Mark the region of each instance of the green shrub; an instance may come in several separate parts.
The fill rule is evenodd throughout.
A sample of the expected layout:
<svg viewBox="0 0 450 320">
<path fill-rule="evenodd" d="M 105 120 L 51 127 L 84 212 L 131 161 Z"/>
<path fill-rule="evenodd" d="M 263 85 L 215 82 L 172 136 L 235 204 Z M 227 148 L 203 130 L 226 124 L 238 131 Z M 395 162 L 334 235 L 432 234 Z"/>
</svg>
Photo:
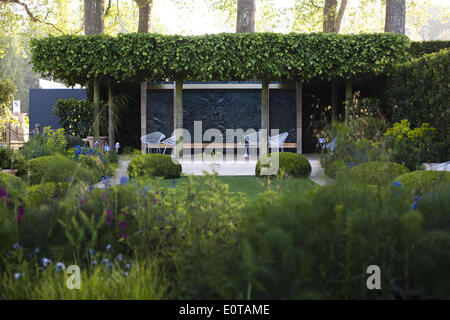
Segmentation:
<svg viewBox="0 0 450 320">
<path fill-rule="evenodd" d="M 38 206 L 45 202 L 49 202 L 56 197 L 60 189 L 57 183 L 53 182 L 49 182 L 45 183 L 39 184 L 28 187 L 28 193 L 27 202 L 29 208 L 33 208 Z"/>
<path fill-rule="evenodd" d="M 24 155 L 27 160 L 39 157 L 50 155 L 57 153 L 65 154 L 65 149 L 67 142 L 65 136 L 64 129 L 60 128 L 56 130 L 52 130 L 50 126 L 44 127 L 43 134 L 34 136 L 19 150 Z"/>
<path fill-rule="evenodd" d="M 439 188 L 441 184 L 450 183 L 450 172 L 444 171 L 428 171 L 423 170 L 419 171 L 416 171 L 404 174 L 397 177 L 392 182 L 400 182 L 402 187 L 410 191 L 416 195 L 423 195 L 433 191 L 437 188 Z"/>
<path fill-rule="evenodd" d="M 58 121 L 60 126 L 65 129 L 65 131 L 68 135 L 80 137 L 86 137 L 92 135 L 93 110 L 94 112 L 93 103 L 86 100 L 77 100 L 73 98 L 65 100 L 59 99 L 53 109 L 54 114 L 58 117 Z"/>
<path fill-rule="evenodd" d="M 20 178 L 11 174 L 2 172 L 0 172 L 0 187 L 4 187 L 9 190 L 21 190 L 24 186 L 24 184 Z"/>
<path fill-rule="evenodd" d="M 411 46 L 409 50 L 409 52 L 412 56 L 414 58 L 419 58 L 426 54 L 430 54 L 436 52 L 437 52 L 443 49 L 449 49 L 450 47 L 450 41 L 445 41 L 436 40 L 432 41 L 415 41 L 411 42 Z"/>
<path fill-rule="evenodd" d="M 66 182 L 72 179 L 78 179 L 90 183 L 98 182 L 98 180 L 94 173 L 89 170 L 78 165 L 74 160 L 58 155 L 51 156 L 46 156 L 28 160 L 29 180 L 30 185 L 41 183 L 41 181 L 48 182 Z"/>
<path fill-rule="evenodd" d="M 320 156 L 320 160 L 322 167 L 327 168 L 333 162 L 337 160 L 341 160 L 352 166 L 365 162 L 372 161 L 378 161 L 387 160 L 387 155 L 382 149 L 383 147 L 380 142 L 383 136 L 383 133 L 386 128 L 386 124 L 382 119 L 370 116 L 375 111 L 370 111 L 369 114 L 361 114 L 360 110 L 355 110 L 355 106 L 352 106 L 348 123 L 334 121 L 328 126 L 323 134 L 324 143 L 322 143 L 322 151 Z"/>
<path fill-rule="evenodd" d="M 416 170 L 421 168 L 423 162 L 429 159 L 429 154 L 432 152 L 434 139 L 436 129 L 432 127 L 427 123 L 423 123 L 420 128 L 411 129 L 408 119 L 404 119 L 395 124 L 385 132 L 383 141 L 387 149 L 388 154 L 391 161 L 401 164 L 412 170 Z"/>
<path fill-rule="evenodd" d="M 427 162 L 440 162 L 447 161 L 450 157 L 450 132 L 449 128 L 450 118 L 450 91 L 447 84 L 450 83 L 450 49 L 445 49 L 436 53 L 430 54 L 398 66 L 395 73 L 388 81 L 387 86 L 388 90 L 386 99 L 389 106 L 392 110 L 392 121 L 400 121 L 407 118 L 413 127 L 418 128 L 424 123 L 428 123 L 431 126 L 437 129 L 436 133 L 437 139 L 430 147 L 427 157 Z"/>
<path fill-rule="evenodd" d="M 350 169 L 347 176 L 345 178 L 354 180 L 369 184 L 381 186 L 385 186 L 389 184 L 394 178 L 406 173 L 410 171 L 407 168 L 397 163 L 377 161 L 373 161 L 360 164 Z"/>
<path fill-rule="evenodd" d="M 349 169 L 347 164 L 341 159 L 339 159 L 332 162 L 326 167 L 325 168 L 325 174 L 329 177 L 334 179 L 335 178 L 342 173 L 346 172 Z"/>
<path fill-rule="evenodd" d="M 450 253 L 448 249 L 450 212 L 448 208 L 450 186 L 435 195 L 422 198 L 417 207 L 413 208 L 414 197 L 407 194 L 399 194 L 342 179 L 337 183 L 318 188 L 306 196 L 298 197 L 284 196 L 272 204 L 246 209 L 246 224 L 242 231 L 242 237 L 237 269 L 227 275 L 236 293 L 235 298 L 262 299 L 410 299 L 417 298 L 428 299 L 450 297 L 450 282 L 442 277 L 450 266 Z M 366 290 L 367 266 L 377 264 L 381 269 L 382 290 Z"/>
<path fill-rule="evenodd" d="M 282 171 L 289 176 L 300 178 L 306 178 L 310 176 L 311 170 L 311 166 L 308 160 L 303 156 L 299 154 L 286 152 L 275 153 L 269 154 L 264 158 L 257 161 L 255 171 L 256 176 L 260 176 L 262 167 L 271 167 L 272 165 L 271 157 L 274 156 L 279 157 L 279 168 L 276 174 L 278 174 Z M 262 165 L 262 162 L 268 164 L 266 165 Z"/>
<path fill-rule="evenodd" d="M 175 164 L 172 162 L 176 160 L 169 155 L 159 154 L 148 154 L 136 156 L 131 162 L 128 167 L 128 173 L 131 178 L 135 178 L 143 176 L 157 177 L 172 178 L 176 178 L 180 177 L 182 169 L 181 164 Z"/>
</svg>

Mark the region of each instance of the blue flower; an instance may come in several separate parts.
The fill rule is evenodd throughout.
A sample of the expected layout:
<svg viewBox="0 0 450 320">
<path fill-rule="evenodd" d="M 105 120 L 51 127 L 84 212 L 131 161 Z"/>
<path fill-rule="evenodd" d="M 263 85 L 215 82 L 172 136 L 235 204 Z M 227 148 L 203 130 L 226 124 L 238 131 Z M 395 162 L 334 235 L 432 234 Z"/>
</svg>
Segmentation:
<svg viewBox="0 0 450 320">
<path fill-rule="evenodd" d="M 23 277 L 23 273 L 15 273 L 14 276 L 15 279 L 18 280 L 22 278 Z"/>
<path fill-rule="evenodd" d="M 110 146 L 109 148 L 108 144 L 105 144 L 104 148 L 105 152 L 109 152 L 110 150 Z"/>
<path fill-rule="evenodd" d="M 418 204 L 415 200 L 412 206 L 412 209 L 415 210 L 417 209 Z"/>
<path fill-rule="evenodd" d="M 45 257 L 41 259 L 42 265 L 45 267 L 47 267 L 48 264 L 52 263 L 52 260 L 48 259 Z"/>
<path fill-rule="evenodd" d="M 115 146 L 115 150 L 118 151 L 120 147 L 120 146 L 119 142 L 116 142 Z"/>
<path fill-rule="evenodd" d="M 94 146 L 95 147 L 99 146 L 98 145 L 98 141 L 95 141 Z M 90 150 L 91 150 L 91 149 L 90 148 Z"/>
<path fill-rule="evenodd" d="M 392 186 L 401 187 L 402 186 L 401 182 L 397 181 L 395 182 L 394 183 L 393 181 Z"/>
<path fill-rule="evenodd" d="M 115 259 L 120 262 L 123 261 L 123 255 L 122 254 L 118 254 Z"/>
<path fill-rule="evenodd" d="M 28 254 L 28 259 L 32 260 L 31 259 L 33 258 L 33 254 L 31 253 Z"/>
<path fill-rule="evenodd" d="M 109 263 L 109 259 L 105 257 L 105 258 L 102 259 L 101 263 L 106 265 L 107 264 Z"/>
<path fill-rule="evenodd" d="M 61 262 L 58 262 L 55 267 L 55 272 L 59 272 L 64 270 L 65 269 L 65 265 Z"/>
<path fill-rule="evenodd" d="M 96 266 L 97 265 L 97 261 L 95 260 L 93 260 L 92 263 L 93 266 Z"/>
<path fill-rule="evenodd" d="M 89 256 L 91 257 L 95 256 L 95 250 L 91 248 L 90 250 L 89 248 Z"/>
<path fill-rule="evenodd" d="M 124 176 L 123 175 L 120 179 L 120 185 L 127 185 L 129 180 L 128 177 Z"/>
<path fill-rule="evenodd" d="M 37 255 L 38 254 L 40 253 L 40 249 L 39 248 L 35 248 L 34 251 Z"/>
<path fill-rule="evenodd" d="M 128 275 L 128 272 L 124 272 L 123 275 L 126 277 L 128 277 L 129 273 Z"/>
<path fill-rule="evenodd" d="M 13 252 L 10 250 L 9 249 L 7 253 L 10 257 L 11 256 Z"/>
<path fill-rule="evenodd" d="M 126 271 L 127 270 L 130 270 L 131 266 L 128 262 L 125 266 Z"/>
<path fill-rule="evenodd" d="M 106 247 L 106 251 L 108 252 L 111 251 L 112 247 L 109 243 Z"/>
<path fill-rule="evenodd" d="M 13 249 L 16 250 L 20 249 L 20 244 L 19 243 L 15 243 L 13 246 Z"/>
<path fill-rule="evenodd" d="M 114 268 L 114 264 L 112 263 L 108 263 L 107 266 L 109 269 L 113 269 Z"/>
</svg>

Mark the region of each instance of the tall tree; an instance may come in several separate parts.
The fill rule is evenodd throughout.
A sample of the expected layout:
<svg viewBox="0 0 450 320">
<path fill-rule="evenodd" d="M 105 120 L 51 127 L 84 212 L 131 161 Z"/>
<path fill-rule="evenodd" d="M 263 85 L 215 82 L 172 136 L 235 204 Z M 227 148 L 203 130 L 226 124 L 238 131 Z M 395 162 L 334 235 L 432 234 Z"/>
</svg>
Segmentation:
<svg viewBox="0 0 450 320">
<path fill-rule="evenodd" d="M 90 35 L 95 34 L 104 33 L 105 28 L 104 21 L 105 8 L 104 4 L 104 0 L 84 0 L 84 15 L 85 35 Z"/>
<path fill-rule="evenodd" d="M 405 34 L 406 7 L 405 0 L 386 0 L 386 11 L 385 28 L 385 32 L 397 33 L 401 34 Z"/>
<path fill-rule="evenodd" d="M 255 0 L 237 0 L 237 8 L 236 33 L 248 33 L 255 32 L 255 15 L 256 9 L 255 4 Z"/>
<path fill-rule="evenodd" d="M 345 11 L 347 4 L 347 0 L 341 0 L 339 10 L 337 10 L 338 0 L 325 0 L 323 12 L 324 16 L 323 25 L 323 33 L 339 33 L 341 24 Z"/>
<path fill-rule="evenodd" d="M 91 35 L 95 34 L 104 33 L 104 15 L 105 13 L 104 0 L 84 0 L 85 9 L 84 13 L 85 35 Z M 99 131 L 100 103 L 100 79 L 94 77 L 93 82 L 93 95 L 94 113 L 93 130 L 94 140 L 98 140 L 100 135 Z"/>
<path fill-rule="evenodd" d="M 152 10 L 153 0 L 134 0 L 136 3 L 139 9 L 138 33 L 148 33 L 150 24 L 151 10 Z"/>
</svg>

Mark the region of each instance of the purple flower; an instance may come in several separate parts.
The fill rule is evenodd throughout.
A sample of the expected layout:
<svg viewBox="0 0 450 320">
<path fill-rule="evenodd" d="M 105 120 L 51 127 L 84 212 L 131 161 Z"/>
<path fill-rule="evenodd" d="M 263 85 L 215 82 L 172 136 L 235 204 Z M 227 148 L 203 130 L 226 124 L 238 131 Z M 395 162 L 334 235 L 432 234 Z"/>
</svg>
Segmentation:
<svg viewBox="0 0 450 320">
<path fill-rule="evenodd" d="M 120 227 L 125 230 L 126 230 L 125 220 L 121 220 L 123 221 L 120 221 Z"/>
<path fill-rule="evenodd" d="M 123 232 L 121 235 L 121 238 L 125 240 L 126 236 L 125 232 L 124 234 Z"/>
<path fill-rule="evenodd" d="M 394 183 L 393 181 L 392 186 L 401 187 L 402 186 L 401 182 L 397 181 L 395 182 Z"/>
<path fill-rule="evenodd" d="M 19 224 L 22 220 L 24 215 L 24 209 L 23 207 L 19 207 L 19 210 L 18 208 L 19 213 L 17 217 L 17 221 Z"/>
<path fill-rule="evenodd" d="M 141 230 L 139 230 L 138 233 L 140 235 L 144 232 Z"/>
</svg>

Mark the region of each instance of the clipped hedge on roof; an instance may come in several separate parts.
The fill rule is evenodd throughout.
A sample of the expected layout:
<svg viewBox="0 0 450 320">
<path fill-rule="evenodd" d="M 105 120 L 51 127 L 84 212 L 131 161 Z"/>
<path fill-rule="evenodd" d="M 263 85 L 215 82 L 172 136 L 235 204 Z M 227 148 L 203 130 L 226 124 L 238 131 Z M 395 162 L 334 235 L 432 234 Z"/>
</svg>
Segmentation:
<svg viewBox="0 0 450 320">
<path fill-rule="evenodd" d="M 317 33 L 309 34 L 296 34 L 259 33 L 243 34 L 227 33 L 198 36 L 189 36 L 131 33 L 114 36 L 105 35 L 83 36 L 68 35 L 31 40 L 31 59 L 34 71 L 62 80 L 68 85 L 85 84 L 94 77 L 102 79 L 163 81 L 168 80 L 204 80 L 227 81 L 254 80 L 298 80 L 307 81 L 314 78 L 330 79 L 337 78 L 350 78 L 367 73 L 380 73 L 388 71 L 392 65 L 407 59 L 410 42 L 406 36 L 386 33 L 380 34 L 341 35 Z"/>
</svg>

